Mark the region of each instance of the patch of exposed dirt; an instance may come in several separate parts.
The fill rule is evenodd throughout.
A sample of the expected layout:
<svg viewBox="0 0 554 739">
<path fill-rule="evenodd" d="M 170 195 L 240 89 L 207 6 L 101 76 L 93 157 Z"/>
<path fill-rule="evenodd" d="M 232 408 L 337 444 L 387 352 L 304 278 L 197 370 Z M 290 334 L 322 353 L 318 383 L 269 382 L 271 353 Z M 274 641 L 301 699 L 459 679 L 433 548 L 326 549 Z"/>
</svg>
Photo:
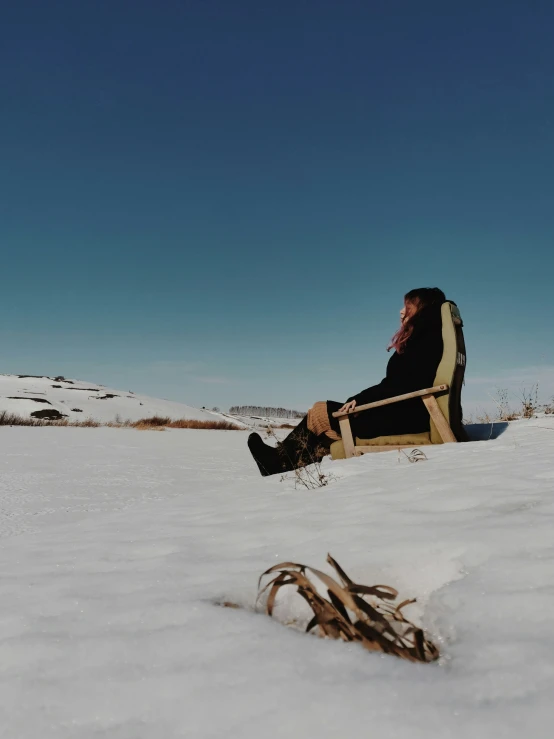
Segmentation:
<svg viewBox="0 0 554 739">
<path fill-rule="evenodd" d="M 98 396 L 94 399 L 111 399 L 116 397 L 120 397 L 117 395 L 108 393 L 102 396 Z"/>
<path fill-rule="evenodd" d="M 62 388 L 64 389 L 70 391 L 70 390 L 77 391 L 100 392 L 99 388 L 84 388 L 72 387 L 68 387 L 66 388 Z M 60 385 L 52 385 L 53 388 L 61 388 L 63 387 Z"/>
<path fill-rule="evenodd" d="M 83 412 L 82 409 L 76 408 L 72 408 L 71 411 L 74 412 Z"/>
<path fill-rule="evenodd" d="M 51 405 L 50 401 L 47 400 L 43 398 L 31 397 L 6 396 L 10 399 L 25 400 L 30 400 L 35 402 L 40 403 Z"/>
<path fill-rule="evenodd" d="M 29 415 L 34 418 L 46 420 L 61 420 L 67 417 L 67 415 L 61 413 L 57 410 L 52 408 L 53 409 L 45 409 L 33 412 Z"/>
</svg>

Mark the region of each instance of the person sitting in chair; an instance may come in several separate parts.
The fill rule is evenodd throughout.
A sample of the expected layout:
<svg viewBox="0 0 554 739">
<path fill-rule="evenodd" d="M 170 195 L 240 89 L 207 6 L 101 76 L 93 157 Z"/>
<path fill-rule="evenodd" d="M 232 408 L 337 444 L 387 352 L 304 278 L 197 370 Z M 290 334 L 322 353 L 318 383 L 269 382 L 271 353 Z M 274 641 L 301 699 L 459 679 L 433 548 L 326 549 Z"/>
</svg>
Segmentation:
<svg viewBox="0 0 554 739">
<path fill-rule="evenodd" d="M 403 308 L 400 312 L 401 324 L 386 351 L 395 350 L 388 363 L 385 378 L 379 383 L 351 397 L 344 403 L 325 401 L 315 403 L 294 430 L 275 447 L 265 444 L 257 432 L 249 435 L 248 446 L 263 476 L 286 472 L 322 459 L 328 452 L 333 441 L 340 439 L 338 419 L 332 417 L 334 412 L 352 412 L 359 406 L 432 386 L 443 352 L 441 308 L 446 299 L 443 291 L 437 288 L 420 288 L 409 291 L 405 296 Z M 430 430 L 429 414 L 419 397 L 399 403 L 378 407 L 351 418 L 353 435 L 361 438 L 420 433 Z"/>
</svg>

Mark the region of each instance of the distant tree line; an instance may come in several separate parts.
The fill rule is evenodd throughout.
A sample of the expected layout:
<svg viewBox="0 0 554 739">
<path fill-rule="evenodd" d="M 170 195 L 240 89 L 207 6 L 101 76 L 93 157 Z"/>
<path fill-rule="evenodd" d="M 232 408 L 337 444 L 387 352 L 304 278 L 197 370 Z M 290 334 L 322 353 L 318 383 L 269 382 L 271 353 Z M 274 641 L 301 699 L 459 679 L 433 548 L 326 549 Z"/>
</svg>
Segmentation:
<svg viewBox="0 0 554 739">
<path fill-rule="evenodd" d="M 242 405 L 240 406 L 234 406 L 229 409 L 229 413 L 235 415 L 244 415 L 248 416 L 255 415 L 278 418 L 301 418 L 306 414 L 298 411 L 277 407 L 266 407 L 250 405 Z"/>
</svg>

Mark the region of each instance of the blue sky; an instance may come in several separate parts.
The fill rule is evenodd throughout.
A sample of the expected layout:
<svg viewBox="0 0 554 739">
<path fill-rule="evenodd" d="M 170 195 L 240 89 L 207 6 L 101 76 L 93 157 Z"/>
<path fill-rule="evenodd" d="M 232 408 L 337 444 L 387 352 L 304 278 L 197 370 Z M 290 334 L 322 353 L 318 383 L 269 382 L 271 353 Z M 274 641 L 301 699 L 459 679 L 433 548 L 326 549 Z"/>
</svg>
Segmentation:
<svg viewBox="0 0 554 739">
<path fill-rule="evenodd" d="M 388 357 L 384 347 L 397 326 L 402 294 L 415 286 L 437 285 L 459 304 L 465 319 L 468 350 L 467 403 L 484 403 L 493 384 L 519 386 L 540 380 L 544 393 L 554 393 L 554 347 L 550 304 L 554 271 L 554 47 L 551 42 L 554 8 L 551 2 L 414 2 L 406 0 L 299 0 L 267 3 L 251 0 L 168 0 L 22 1 L 3 4 L 0 36 L 1 114 L 0 237 L 2 260 L 2 373 L 63 374 L 198 405 L 273 404 L 307 408 L 315 399 L 343 399 L 382 378 Z"/>
</svg>

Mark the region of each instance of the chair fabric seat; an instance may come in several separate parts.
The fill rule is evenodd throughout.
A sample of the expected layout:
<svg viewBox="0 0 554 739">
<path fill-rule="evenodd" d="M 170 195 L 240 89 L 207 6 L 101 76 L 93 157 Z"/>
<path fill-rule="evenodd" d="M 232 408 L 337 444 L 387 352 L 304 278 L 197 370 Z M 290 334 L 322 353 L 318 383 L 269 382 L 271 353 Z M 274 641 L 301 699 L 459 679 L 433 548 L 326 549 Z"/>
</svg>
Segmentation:
<svg viewBox="0 0 554 739">
<path fill-rule="evenodd" d="M 406 445 L 411 446 L 432 445 L 430 432 L 423 432 L 420 433 L 376 437 L 371 439 L 365 439 L 355 438 L 355 446 L 389 446 L 393 447 Z M 346 458 L 342 439 L 332 443 L 330 449 L 330 453 L 333 460 Z"/>
</svg>

